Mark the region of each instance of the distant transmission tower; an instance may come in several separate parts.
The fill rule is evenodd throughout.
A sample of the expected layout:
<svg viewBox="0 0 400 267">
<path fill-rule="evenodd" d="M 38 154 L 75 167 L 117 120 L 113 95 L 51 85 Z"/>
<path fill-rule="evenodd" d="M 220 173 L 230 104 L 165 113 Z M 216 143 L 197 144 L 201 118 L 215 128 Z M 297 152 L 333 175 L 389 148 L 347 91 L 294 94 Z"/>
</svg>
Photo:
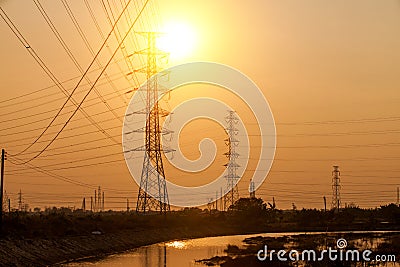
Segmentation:
<svg viewBox="0 0 400 267">
<path fill-rule="evenodd" d="M 333 193 L 332 202 L 332 209 L 339 211 L 340 209 L 341 204 L 340 191 L 341 188 L 340 183 L 340 175 L 339 166 L 333 166 L 334 170 L 332 172 L 332 189 Z"/>
<path fill-rule="evenodd" d="M 23 202 L 22 191 L 20 190 L 18 194 L 18 211 L 24 211 L 24 206 Z"/>
<path fill-rule="evenodd" d="M 160 108 L 158 104 L 158 81 L 155 75 L 158 72 L 157 61 L 158 56 L 167 54 L 156 49 L 156 39 L 159 33 L 151 32 L 143 32 L 142 34 L 147 38 L 148 48 L 136 53 L 147 55 L 147 62 L 146 67 L 142 69 L 146 74 L 147 83 L 146 94 L 146 110 L 143 112 L 138 112 L 146 115 L 145 138 L 145 146 L 133 149 L 137 151 L 145 151 L 141 176 L 141 179 L 136 208 L 136 212 L 158 211 L 162 213 L 170 211 L 170 207 L 162 158 L 162 152 L 165 153 L 173 151 L 165 147 L 161 147 L 161 135 L 171 133 L 170 131 L 161 132 L 159 122 L 161 116 L 167 116 L 168 112 Z"/>
<path fill-rule="evenodd" d="M 238 123 L 238 119 L 236 116 L 234 111 L 229 111 L 229 115 L 225 117 L 228 127 L 226 129 L 228 133 L 229 138 L 225 140 L 229 150 L 224 154 L 229 158 L 229 162 L 223 166 L 227 166 L 228 172 L 225 176 L 227 182 L 227 186 L 226 191 L 227 193 L 224 198 L 224 203 L 225 209 L 227 209 L 236 202 L 239 198 L 239 193 L 237 185 L 237 182 L 240 177 L 237 174 L 237 169 L 241 166 L 236 163 L 236 159 L 237 159 L 239 155 L 236 151 L 236 147 L 238 146 L 239 142 L 236 138 L 237 133 L 238 135 L 238 130 L 235 125 Z"/>
</svg>

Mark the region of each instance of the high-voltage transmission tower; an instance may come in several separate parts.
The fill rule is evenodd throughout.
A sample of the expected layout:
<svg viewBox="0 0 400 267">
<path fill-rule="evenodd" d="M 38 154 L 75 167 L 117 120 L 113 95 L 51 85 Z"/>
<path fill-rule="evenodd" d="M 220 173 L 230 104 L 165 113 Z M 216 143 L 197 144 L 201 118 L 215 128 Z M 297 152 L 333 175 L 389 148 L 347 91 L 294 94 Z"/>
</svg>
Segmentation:
<svg viewBox="0 0 400 267">
<path fill-rule="evenodd" d="M 333 194 L 332 199 L 332 209 L 335 210 L 339 211 L 340 209 L 341 204 L 340 191 L 341 188 L 340 183 L 340 175 L 339 166 L 333 166 L 334 170 L 332 172 L 332 190 Z"/>
<path fill-rule="evenodd" d="M 240 177 L 237 174 L 237 169 L 241 166 L 236 163 L 236 161 L 239 155 L 236 151 L 236 149 L 240 141 L 236 139 L 238 133 L 238 129 L 235 127 L 238 122 L 238 118 L 236 116 L 234 111 L 229 111 L 229 115 L 225 117 L 226 123 L 227 121 L 227 126 L 226 130 L 228 134 L 228 138 L 225 140 L 228 147 L 228 152 L 224 153 L 230 161 L 223 166 L 227 166 L 227 175 L 225 175 L 226 181 L 227 181 L 226 194 L 224 198 L 224 205 L 225 209 L 227 209 L 236 202 L 239 198 L 239 193 L 237 185 L 237 182 Z"/>
<path fill-rule="evenodd" d="M 158 211 L 162 213 L 170 211 L 170 207 L 166 183 L 162 157 L 162 153 L 172 152 L 172 150 L 165 147 L 163 148 L 161 144 L 161 135 L 171 133 L 171 131 L 165 130 L 160 130 L 160 116 L 167 116 L 169 113 L 159 107 L 158 100 L 158 81 L 156 75 L 158 72 L 157 60 L 159 56 L 165 56 L 166 53 L 158 50 L 156 46 L 156 39 L 159 33 L 151 32 L 140 33 L 147 38 L 147 48 L 136 53 L 142 54 L 147 56 L 147 63 L 145 67 L 139 71 L 145 72 L 147 81 L 146 86 L 146 106 L 145 111 L 138 112 L 146 115 L 146 122 L 145 129 L 140 129 L 145 131 L 145 145 L 134 150 L 139 151 L 145 151 L 141 176 L 140 186 L 137 201 L 136 212 Z"/>
</svg>

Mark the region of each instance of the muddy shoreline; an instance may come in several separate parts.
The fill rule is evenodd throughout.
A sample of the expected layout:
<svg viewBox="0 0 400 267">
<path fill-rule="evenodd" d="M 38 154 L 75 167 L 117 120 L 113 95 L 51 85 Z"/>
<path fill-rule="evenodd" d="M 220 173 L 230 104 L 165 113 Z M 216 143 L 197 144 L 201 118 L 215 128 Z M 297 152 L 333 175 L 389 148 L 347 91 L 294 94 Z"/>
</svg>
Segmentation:
<svg viewBox="0 0 400 267">
<path fill-rule="evenodd" d="M 0 266 L 60 266 L 65 263 L 93 259 L 98 259 L 112 254 L 124 252 L 132 249 L 161 242 L 179 239 L 187 239 L 227 235 L 264 233 L 267 231 L 251 231 L 223 230 L 219 227 L 215 228 L 205 227 L 201 229 L 157 229 L 142 231 L 130 230 L 126 230 L 115 233 L 106 233 L 99 235 L 93 235 L 73 236 L 61 238 L 43 239 L 45 238 L 27 239 L 0 239 Z M 315 229 L 315 231 L 323 231 L 323 229 Z M 315 232 L 304 229 L 308 232 Z M 269 231 L 272 232 L 282 232 L 280 231 Z M 342 229 L 347 231 L 350 229 Z"/>
<path fill-rule="evenodd" d="M 115 233 L 106 233 L 99 235 L 72 236 L 68 237 L 47 239 L 40 238 L 30 239 L 0 239 L 0 266 L 58 266 L 64 263 L 86 259 L 95 258 L 100 258 L 109 255 L 160 242 L 178 239 L 200 238 L 201 237 L 227 235 L 240 234 L 239 232 L 208 228 L 199 230 L 193 229 L 157 229 L 146 231 L 140 231 L 128 230 Z"/>
<path fill-rule="evenodd" d="M 342 210 L 341 212 L 312 210 L 289 211 L 271 210 L 266 209 L 261 199 L 241 199 L 238 203 L 236 208 L 228 212 L 210 211 L 193 208 L 161 215 L 157 214 L 138 215 L 134 213 L 113 211 L 98 213 L 73 212 L 67 209 L 56 209 L 49 213 L 10 213 L 3 217 L 2 234 L 0 241 L 0 266 L 50 266 L 81 259 L 98 258 L 143 246 L 165 241 L 216 236 L 260 233 L 293 232 L 371 231 L 381 231 L 400 230 L 400 207 L 393 204 L 372 210 L 364 210 L 356 208 Z"/>
</svg>

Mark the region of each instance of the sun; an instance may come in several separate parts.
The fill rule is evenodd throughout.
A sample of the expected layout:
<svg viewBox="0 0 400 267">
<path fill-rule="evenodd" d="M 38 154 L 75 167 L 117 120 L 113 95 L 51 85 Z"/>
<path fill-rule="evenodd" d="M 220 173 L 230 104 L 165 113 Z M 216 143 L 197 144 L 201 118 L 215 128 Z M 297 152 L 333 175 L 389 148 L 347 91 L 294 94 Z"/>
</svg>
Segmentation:
<svg viewBox="0 0 400 267">
<path fill-rule="evenodd" d="M 161 30 L 162 35 L 157 38 L 157 47 L 161 50 L 169 53 L 171 59 L 181 59 L 188 56 L 193 51 L 195 44 L 196 40 L 194 32 L 192 28 L 188 24 L 180 23 L 170 23 L 165 25 Z"/>
</svg>

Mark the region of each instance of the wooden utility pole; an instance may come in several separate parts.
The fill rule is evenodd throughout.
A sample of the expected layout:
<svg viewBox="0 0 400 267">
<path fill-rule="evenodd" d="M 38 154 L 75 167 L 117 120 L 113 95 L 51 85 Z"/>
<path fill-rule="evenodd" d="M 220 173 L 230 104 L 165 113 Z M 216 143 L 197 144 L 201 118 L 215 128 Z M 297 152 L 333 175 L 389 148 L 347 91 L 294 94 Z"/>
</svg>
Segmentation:
<svg viewBox="0 0 400 267">
<path fill-rule="evenodd" d="M 94 196 L 93 211 L 96 212 L 97 210 L 97 190 L 94 190 Z"/>
<path fill-rule="evenodd" d="M 90 201 L 91 199 L 90 206 L 90 211 L 93 212 L 93 198 L 91 195 Z"/>
<path fill-rule="evenodd" d="M 324 201 L 324 210 L 326 213 L 326 197 L 325 196 L 323 197 Z"/>
<path fill-rule="evenodd" d="M 3 208 L 3 201 L 4 177 L 4 167 L 5 155 L 5 151 L 6 150 L 2 149 L 1 160 L 1 179 L 0 186 L 1 184 L 0 197 L 0 232 L 1 234 L 2 226 Z"/>
<path fill-rule="evenodd" d="M 104 190 L 102 193 L 102 211 L 104 211 Z"/>
<path fill-rule="evenodd" d="M 225 201 L 222 201 L 223 197 L 222 190 L 222 186 L 220 189 L 221 202 L 220 200 L 220 210 L 223 211 L 225 210 L 223 206 L 223 202 Z"/>
<path fill-rule="evenodd" d="M 101 198 L 101 189 L 99 185 L 98 189 L 97 204 L 97 210 L 98 212 L 102 211 Z"/>
<path fill-rule="evenodd" d="M 18 211 L 21 212 L 22 212 L 24 208 L 23 205 L 22 197 L 22 193 L 21 188 L 18 194 Z"/>
<path fill-rule="evenodd" d="M 216 197 L 215 208 L 218 212 L 218 191 L 216 191 Z"/>
<path fill-rule="evenodd" d="M 82 211 L 85 212 L 86 210 L 86 200 L 84 196 L 82 203 Z"/>
</svg>

